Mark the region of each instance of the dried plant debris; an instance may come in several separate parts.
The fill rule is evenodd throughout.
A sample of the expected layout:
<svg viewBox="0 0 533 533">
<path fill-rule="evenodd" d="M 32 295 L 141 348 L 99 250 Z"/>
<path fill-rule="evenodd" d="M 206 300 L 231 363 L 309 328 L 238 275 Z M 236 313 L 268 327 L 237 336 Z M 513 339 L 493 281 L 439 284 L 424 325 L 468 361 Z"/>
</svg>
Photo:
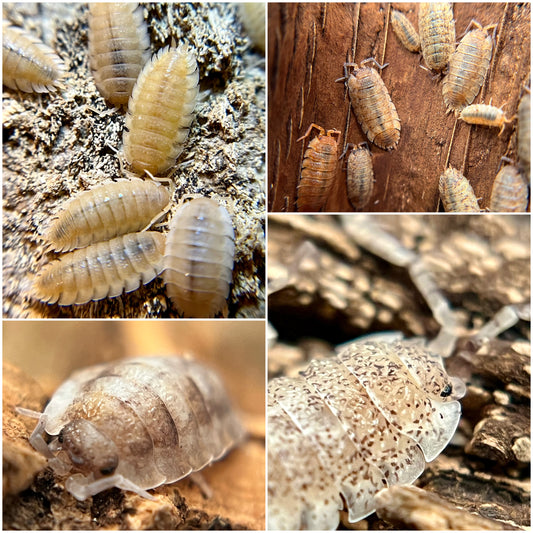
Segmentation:
<svg viewBox="0 0 533 533">
<path fill-rule="evenodd" d="M 67 71 L 62 81 L 65 89 L 41 96 L 25 95 L 3 88 L 3 213 L 4 217 L 3 266 L 3 314 L 7 317 L 178 317 L 166 294 L 163 282 L 159 277 L 144 288 L 117 298 L 66 308 L 27 299 L 26 289 L 32 277 L 54 258 L 40 237 L 67 200 L 78 193 L 101 183 L 128 177 L 120 162 L 125 116 L 123 111 L 110 107 L 98 91 L 89 67 L 88 34 L 88 7 L 84 4 L 5 4 L 4 17 L 40 38 L 57 53 L 65 63 Z M 209 196 L 222 203 L 230 212 L 235 230 L 235 266 L 228 304 L 230 317 L 260 317 L 264 316 L 265 106 L 264 58 L 255 51 L 243 31 L 236 6 L 229 4 L 141 4 L 150 39 L 150 56 L 174 42 L 190 46 L 196 54 L 200 78 L 200 96 L 184 151 L 167 174 L 174 184 L 172 207 L 168 216 L 155 230 L 167 233 L 169 220 L 183 197 Z"/>
</svg>

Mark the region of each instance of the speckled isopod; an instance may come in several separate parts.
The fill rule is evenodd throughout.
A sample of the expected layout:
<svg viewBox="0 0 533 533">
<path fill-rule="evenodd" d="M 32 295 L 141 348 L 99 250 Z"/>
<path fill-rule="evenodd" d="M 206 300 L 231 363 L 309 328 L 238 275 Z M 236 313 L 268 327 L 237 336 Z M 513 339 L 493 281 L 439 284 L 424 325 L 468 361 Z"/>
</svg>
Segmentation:
<svg viewBox="0 0 533 533">
<path fill-rule="evenodd" d="M 400 138 L 401 124 L 395 107 L 384 83 L 377 71 L 370 67 L 362 66 L 369 62 L 377 63 L 374 58 L 368 58 L 362 62 L 360 67 L 353 63 L 345 63 L 345 70 L 350 99 L 357 119 L 363 131 L 369 140 L 382 149 L 389 150 L 396 148 Z M 347 69 L 350 65 L 355 68 L 348 78 Z"/>
<path fill-rule="evenodd" d="M 445 211 L 450 212 L 479 212 L 480 208 L 475 194 L 467 178 L 461 174 L 458 170 L 450 167 L 441 175 L 439 182 L 439 191 L 441 200 Z"/>
<path fill-rule="evenodd" d="M 57 217 L 43 235 L 44 240 L 50 244 L 50 248 L 56 251 L 66 251 L 87 246 L 93 243 L 110 239 L 117 236 L 138 231 L 145 228 L 158 214 L 163 212 L 170 199 L 169 191 L 157 182 L 132 179 L 103 184 L 79 194 L 62 205 Z"/>
<path fill-rule="evenodd" d="M 150 56 L 148 30 L 142 14 L 142 9 L 135 3 L 90 3 L 89 8 L 89 50 L 90 64 L 97 88 L 105 99 L 110 103 L 118 106 L 127 104 L 138 76 Z"/>
<path fill-rule="evenodd" d="M 141 357 L 92 366 L 76 372 L 60 386 L 41 415 L 37 426 L 30 437 L 30 443 L 50 459 L 50 464 L 59 474 L 74 473 L 65 483 L 66 489 L 80 501 L 102 491 L 115 487 L 135 492 L 146 498 L 154 499 L 146 490 L 177 481 L 219 459 L 244 438 L 244 430 L 233 409 L 221 382 L 214 373 L 193 360 L 176 357 Z M 44 443 L 43 432 L 53 437 L 49 444 Z"/>
<path fill-rule="evenodd" d="M 526 211 L 528 200 L 528 187 L 526 182 L 516 167 L 510 165 L 506 165 L 501 168 L 496 177 L 493 186 L 489 206 L 490 211 L 497 212 L 522 212 Z"/>
<path fill-rule="evenodd" d="M 138 288 L 141 283 L 146 284 L 161 273 L 165 240 L 164 234 L 156 232 L 147 231 L 138 233 L 131 233 L 62 255 L 60 259 L 45 266 L 32 282 L 30 296 L 51 304 L 56 302 L 60 305 L 82 304 L 107 297 L 115 297 Z"/>
<path fill-rule="evenodd" d="M 407 17 L 401 12 L 395 9 L 392 9 L 391 14 L 391 22 L 394 33 L 395 33 L 400 41 L 406 49 L 412 52 L 418 52 L 421 47 L 419 35 Z"/>
<path fill-rule="evenodd" d="M 5 20 L 2 25 L 3 55 L 3 76 L 2 81 L 4 85 L 14 90 L 19 90 L 25 92 L 35 92 L 42 93 L 56 89 L 65 72 L 65 67 L 63 62 L 52 49 L 33 36 L 21 29 L 11 26 Z"/>
<path fill-rule="evenodd" d="M 202 318 L 213 317 L 218 313 L 224 311 L 232 279 L 234 252 L 234 232 L 231 218 L 225 208 L 219 205 L 215 200 L 207 198 L 197 198 L 180 206 L 173 217 L 166 240 L 163 277 L 169 297 L 182 316 Z"/>
<path fill-rule="evenodd" d="M 418 23 L 420 35 L 421 46 L 424 59 L 428 67 L 441 72 L 446 66 L 450 57 L 454 50 L 455 46 L 455 25 L 453 17 L 453 9 L 451 3 L 421 3 L 419 7 L 419 12 Z"/>
<path fill-rule="evenodd" d="M 474 104 L 463 108 L 459 116 L 461 119 L 470 124 L 481 125 L 491 127 L 496 127 L 500 128 L 499 136 L 503 131 L 506 125 L 505 124 L 513 121 L 506 118 L 502 109 L 491 105 L 483 104 Z"/>
<path fill-rule="evenodd" d="M 375 511 L 374 497 L 379 490 L 391 485 L 411 483 L 423 473 L 425 462 L 435 459 L 452 438 L 460 418 L 461 407 L 458 401 L 465 393 L 465 385 L 457 378 L 450 378 L 444 369 L 440 358 L 416 343 L 403 341 L 394 343 L 374 342 L 358 342 L 344 349 L 337 358 L 312 361 L 298 378 L 276 378 L 270 382 L 268 392 L 268 428 L 269 508 L 268 529 L 281 530 L 313 529 L 320 530 L 335 529 L 339 522 L 339 511 L 347 507 L 349 522 L 356 522 Z"/>
<path fill-rule="evenodd" d="M 164 172 L 171 167 L 182 150 L 192 121 L 198 92 L 198 74 L 197 63 L 193 53 L 184 44 L 176 48 L 167 47 L 161 50 L 146 64 L 138 78 L 128 105 L 124 136 L 124 153 L 126 161 L 132 166 L 135 172 L 141 174 L 147 171 L 154 175 Z"/>
<path fill-rule="evenodd" d="M 357 148 L 352 150 L 348 158 L 347 165 L 347 190 L 349 201 L 355 209 L 362 209 L 367 205 L 373 193 L 374 177 L 372 157 L 369 149 L 367 143 L 361 143 Z"/>
<path fill-rule="evenodd" d="M 457 112 L 472 103 L 484 82 L 489 67 L 492 54 L 492 39 L 486 30 L 494 28 L 493 24 L 484 28 L 473 20 L 471 24 L 477 28 L 468 32 L 462 39 L 449 61 L 449 69 L 443 83 L 443 96 L 446 107 Z"/>
<path fill-rule="evenodd" d="M 298 141 L 308 137 L 313 128 L 319 129 L 319 134 L 310 141 L 304 155 L 300 180 L 298 187 L 298 193 L 297 206 L 299 212 L 311 212 L 320 211 L 324 206 L 331 191 L 335 178 L 335 173 L 337 162 L 338 143 L 340 132 L 333 130 L 327 130 L 312 123 L 305 134 Z"/>
</svg>

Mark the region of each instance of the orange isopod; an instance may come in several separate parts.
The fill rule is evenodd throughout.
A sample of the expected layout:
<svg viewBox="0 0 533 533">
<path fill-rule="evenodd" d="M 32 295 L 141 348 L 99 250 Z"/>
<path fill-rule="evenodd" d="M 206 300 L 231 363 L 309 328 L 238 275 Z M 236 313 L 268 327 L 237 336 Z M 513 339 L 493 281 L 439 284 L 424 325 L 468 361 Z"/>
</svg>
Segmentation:
<svg viewBox="0 0 533 533">
<path fill-rule="evenodd" d="M 456 169 L 449 167 L 441 176 L 439 182 L 439 191 L 445 212 L 479 212 L 480 210 L 474 191 L 468 180 Z"/>
<path fill-rule="evenodd" d="M 528 204 L 528 187 L 526 182 L 521 175 L 517 168 L 511 165 L 506 165 L 501 168 L 496 177 L 493 186 L 489 206 L 490 211 L 495 212 L 525 212 Z"/>
<path fill-rule="evenodd" d="M 304 155 L 301 176 L 298 188 L 297 210 L 301 212 L 316 212 L 323 208 L 331 191 L 334 181 L 337 162 L 338 142 L 341 133 L 336 130 L 327 130 L 313 123 L 309 127 L 307 131 L 297 142 L 309 136 L 313 128 L 319 129 L 319 134 L 310 141 Z"/>
<path fill-rule="evenodd" d="M 406 49 L 412 52 L 417 52 L 421 49 L 420 38 L 414 27 L 407 17 L 401 12 L 395 9 L 392 9 L 391 14 L 391 22 L 394 33 L 396 34 L 400 41 Z"/>
<path fill-rule="evenodd" d="M 434 70 L 441 71 L 445 68 L 452 53 L 455 47 L 455 25 L 453 17 L 453 9 L 451 3 L 421 3 L 419 7 L 419 27 L 421 47 L 424 59 L 428 67 Z"/>
<path fill-rule="evenodd" d="M 367 205 L 373 193 L 374 177 L 372 161 L 372 157 L 369 149 L 367 143 L 360 143 L 358 147 L 353 149 L 348 158 L 347 165 L 347 190 L 349 201 L 355 209 L 362 209 Z"/>
<path fill-rule="evenodd" d="M 512 122 L 512 120 L 507 119 L 504 114 L 502 109 L 491 105 L 483 104 L 474 104 L 463 108 L 459 116 L 463 120 L 469 124 L 482 125 L 490 127 L 499 127 L 500 129 L 499 136 L 503 132 L 506 123 Z"/>
<path fill-rule="evenodd" d="M 90 3 L 89 8 L 89 53 L 91 69 L 98 89 L 106 101 L 118 106 L 127 104 L 138 76 L 150 56 L 149 49 L 150 44 L 148 34 L 147 26 L 143 18 L 142 9 L 137 3 Z"/>
</svg>

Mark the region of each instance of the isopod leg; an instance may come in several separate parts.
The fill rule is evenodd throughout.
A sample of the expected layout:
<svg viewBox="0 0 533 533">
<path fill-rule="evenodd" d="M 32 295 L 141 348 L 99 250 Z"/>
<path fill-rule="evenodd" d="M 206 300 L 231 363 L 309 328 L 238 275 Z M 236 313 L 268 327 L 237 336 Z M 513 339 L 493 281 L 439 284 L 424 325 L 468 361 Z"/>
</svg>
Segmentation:
<svg viewBox="0 0 533 533">
<path fill-rule="evenodd" d="M 128 491 L 134 492 L 144 498 L 154 501 L 157 499 L 152 495 L 132 482 L 128 480 L 121 475 L 117 474 L 99 479 L 94 481 L 79 474 L 69 477 L 65 483 L 65 487 L 78 501 L 83 501 L 89 497 L 108 489 L 115 487 Z"/>
<path fill-rule="evenodd" d="M 45 432 L 45 428 L 47 420 L 47 416 L 43 414 L 40 414 L 38 423 L 34 430 L 29 438 L 29 441 L 33 448 L 43 455 L 45 457 L 53 460 L 54 456 L 50 450 L 42 435 Z M 20 408 L 17 408 L 18 412 L 25 415 L 30 416 L 35 416 L 28 413 L 35 413 L 32 411 Z"/>
<path fill-rule="evenodd" d="M 192 472 L 189 476 L 189 478 L 200 490 L 206 499 L 212 498 L 213 492 L 210 486 L 204 477 L 201 472 Z"/>
</svg>

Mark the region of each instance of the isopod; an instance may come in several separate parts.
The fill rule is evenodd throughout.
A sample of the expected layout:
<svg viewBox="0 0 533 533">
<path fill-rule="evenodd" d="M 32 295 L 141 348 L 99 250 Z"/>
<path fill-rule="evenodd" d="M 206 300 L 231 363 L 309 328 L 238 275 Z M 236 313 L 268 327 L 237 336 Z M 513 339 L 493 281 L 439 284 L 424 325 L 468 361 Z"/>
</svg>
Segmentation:
<svg viewBox="0 0 533 533">
<path fill-rule="evenodd" d="M 3 33 L 2 37 L 3 43 L 3 84 L 12 89 L 30 93 L 31 92 L 45 93 L 56 89 L 65 73 L 65 66 L 63 62 L 52 49 L 35 37 L 19 28 L 10 25 L 4 21 L 2 27 Z"/>
<path fill-rule="evenodd" d="M 490 25 L 483 28 L 475 20 L 470 23 L 477 28 L 468 32 L 462 39 L 449 61 L 449 69 L 443 83 L 443 96 L 446 107 L 457 112 L 470 105 L 478 93 L 484 82 L 489 67 L 492 54 L 492 39 L 487 30 L 496 26 Z"/>
<path fill-rule="evenodd" d="M 139 179 L 131 179 L 103 184 L 81 193 L 64 204 L 58 216 L 44 233 L 43 237 L 54 251 L 67 251 L 77 248 L 81 248 L 96 242 L 108 240 L 117 236 L 138 231 L 146 227 L 169 204 L 170 196 L 167 189 L 154 181 L 146 181 Z"/>
<path fill-rule="evenodd" d="M 347 165 L 347 189 L 349 201 L 355 209 L 362 209 L 368 204 L 373 192 L 374 177 L 371 153 L 366 143 L 362 143 L 355 149 L 353 149 L 348 158 Z"/>
<path fill-rule="evenodd" d="M 74 472 L 66 481 L 65 488 L 80 501 L 113 487 L 134 492 L 146 498 L 155 499 L 146 490 L 177 481 L 219 459 L 243 440 L 245 432 L 231 405 L 222 383 L 213 372 L 193 360 L 176 357 L 140 357 L 93 366 L 77 371 L 59 387 L 42 414 L 20 408 L 19 413 L 39 417 L 39 421 L 29 440 L 33 447 L 48 456 L 50 465 L 59 475 Z M 44 432 L 53 437 L 47 445 L 43 437 Z"/>
<path fill-rule="evenodd" d="M 391 16 L 391 22 L 393 30 L 405 48 L 412 52 L 418 52 L 421 47 L 419 35 L 407 17 L 401 12 L 395 9 L 392 9 Z"/>
<path fill-rule="evenodd" d="M 502 109 L 491 105 L 483 104 L 473 104 L 475 105 L 470 105 L 462 109 L 460 113 L 459 118 L 470 124 L 481 125 L 491 127 L 496 127 L 500 128 L 499 136 L 503 132 L 506 123 L 512 122 L 512 120 L 507 119 L 504 114 Z"/>
<path fill-rule="evenodd" d="M 243 2 L 238 4 L 240 16 L 243 22 L 244 26 L 254 45 L 256 47 L 263 52 L 265 51 L 265 4 L 260 2 Z"/>
<path fill-rule="evenodd" d="M 187 138 L 197 98 L 199 77 L 197 63 L 193 53 L 184 44 L 176 48 L 167 47 L 161 50 L 146 64 L 138 78 L 128 105 L 123 141 L 125 159 L 139 175 L 146 171 L 154 175 L 164 172 L 172 166 L 183 149 L 183 144 Z"/>
<path fill-rule="evenodd" d="M 158 232 L 145 231 L 138 233 L 131 233 L 62 255 L 60 259 L 45 266 L 33 281 L 30 294 L 32 297 L 51 304 L 56 302 L 60 305 L 82 304 L 94 300 L 119 296 L 123 291 L 129 292 L 138 288 L 141 283 L 147 284 L 161 273 L 165 241 L 164 235 Z"/>
<path fill-rule="evenodd" d="M 455 25 L 453 17 L 453 9 L 451 3 L 421 3 L 419 7 L 419 13 L 418 22 L 422 52 L 425 61 L 428 67 L 437 71 L 442 71 L 446 66 L 455 47 Z"/>
<path fill-rule="evenodd" d="M 446 212 L 479 212 L 480 208 L 475 194 L 472 187 L 466 177 L 461 174 L 458 170 L 450 167 L 441 175 L 439 182 L 439 187 L 440 197 Z"/>
<path fill-rule="evenodd" d="M 374 58 L 368 58 L 362 62 L 360 67 L 353 63 L 345 63 L 345 68 L 348 87 L 351 103 L 358 121 L 363 131 L 369 140 L 382 149 L 389 150 L 396 148 L 400 138 L 401 124 L 395 107 L 384 83 L 377 71 L 370 67 L 363 67 L 368 62 L 374 62 L 381 68 Z M 348 79 L 346 68 L 353 65 L 354 69 Z"/>
<path fill-rule="evenodd" d="M 335 178 L 335 172 L 337 163 L 338 141 L 341 133 L 336 130 L 327 130 L 315 124 L 311 124 L 306 133 L 297 142 L 309 136 L 313 128 L 319 129 L 319 134 L 310 141 L 304 155 L 300 180 L 298 187 L 298 196 L 297 203 L 298 211 L 304 212 L 311 211 L 318 211 L 323 208 L 331 191 Z"/>
<path fill-rule="evenodd" d="M 447 374 L 440 358 L 416 343 L 403 341 L 394 343 L 378 342 L 357 342 L 342 350 L 336 358 L 311 361 L 307 369 L 294 378 L 285 377 L 272 379 L 268 388 L 268 428 L 269 508 L 268 528 L 274 530 L 320 530 L 335 529 L 339 522 L 339 511 L 347 507 L 349 522 L 356 522 L 375 511 L 374 497 L 379 490 L 388 486 L 411 483 L 422 474 L 426 463 L 436 458 L 452 438 L 460 419 L 461 407 L 457 400 L 464 396 L 466 388 L 462 381 Z"/>
<path fill-rule="evenodd" d="M 186 317 L 213 317 L 224 309 L 229 292 L 232 276 L 234 256 L 234 232 L 231 218 L 225 208 L 219 205 L 215 200 L 207 198 L 197 198 L 179 207 L 172 219 L 166 241 L 163 277 L 169 297 L 180 313 Z"/>
<path fill-rule="evenodd" d="M 530 179 L 530 155 L 531 151 L 530 142 L 530 93 L 528 92 L 522 96 L 518 108 L 518 155 L 520 162 L 523 167 L 529 181 Z"/>
<path fill-rule="evenodd" d="M 528 188 L 526 183 L 520 174 L 517 168 L 511 165 L 506 165 L 501 168 L 497 175 L 493 184 L 489 207 L 490 211 L 497 212 L 522 212 L 526 211 L 528 200 Z"/>
<path fill-rule="evenodd" d="M 90 3 L 89 8 L 89 53 L 91 69 L 98 89 L 106 101 L 118 106 L 127 104 L 138 76 L 149 57 L 149 40 L 147 27 L 143 18 L 142 9 L 135 3 Z"/>
</svg>

